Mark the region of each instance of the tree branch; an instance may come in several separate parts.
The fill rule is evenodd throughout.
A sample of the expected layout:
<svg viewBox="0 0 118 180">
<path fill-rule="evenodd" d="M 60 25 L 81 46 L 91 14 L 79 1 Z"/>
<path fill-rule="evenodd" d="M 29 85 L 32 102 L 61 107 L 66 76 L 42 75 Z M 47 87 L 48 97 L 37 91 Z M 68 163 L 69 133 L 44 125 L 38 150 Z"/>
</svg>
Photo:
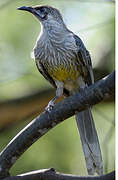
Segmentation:
<svg viewBox="0 0 118 180">
<path fill-rule="evenodd" d="M 114 171 L 108 174 L 100 176 L 79 176 L 68 174 L 63 174 L 55 171 L 55 169 L 51 168 L 50 169 L 46 169 L 35 171 L 20 175 L 7 178 L 3 179 L 6 180 L 114 180 L 115 178 L 115 173 Z"/>
<path fill-rule="evenodd" d="M 12 99 L 3 101 L 1 99 L 0 104 L 0 130 L 3 130 L 11 127 L 15 124 L 24 120 L 28 119 L 32 119 L 39 115 L 41 113 L 42 113 L 45 107 L 52 98 L 53 98 L 55 94 L 55 90 L 56 89 L 52 88 L 39 89 L 41 88 L 37 89 L 33 92 L 32 91 L 28 93 L 17 98 Z M 99 60 L 99 66 L 97 66 L 94 70 L 93 68 L 94 76 L 94 77 L 96 81 L 102 78 L 108 74 L 109 74 L 108 68 L 106 65 L 106 59 L 110 61 L 111 60 L 110 58 L 113 51 L 111 48 L 110 50 L 103 54 L 103 55 Z M 34 76 L 34 78 L 38 78 L 39 80 L 39 76 L 35 74 L 32 73 L 32 76 Z M 112 101 L 115 99 L 112 97 L 108 99 L 107 102 L 108 104 L 108 101 Z M 19 116 L 16 115 L 19 114 Z M 105 67 L 107 68 L 102 68 Z M 6 112 L 8 113 L 5 113 Z"/>
<path fill-rule="evenodd" d="M 66 119 L 75 114 L 76 111 L 81 111 L 89 107 L 90 106 L 98 103 L 105 99 L 109 98 L 110 96 L 114 94 L 115 84 L 115 72 L 114 72 L 102 79 L 91 86 L 90 86 L 81 92 L 67 98 L 66 98 L 62 101 L 56 104 L 50 113 L 45 112 L 40 115 L 40 116 L 36 118 L 30 123 L 17 135 L 13 139 L 1 153 L 0 158 L 0 177 L 1 179 L 8 176 L 9 172 L 9 170 L 15 162 L 22 154 L 25 151 L 38 139 L 46 133 L 55 126 Z"/>
</svg>

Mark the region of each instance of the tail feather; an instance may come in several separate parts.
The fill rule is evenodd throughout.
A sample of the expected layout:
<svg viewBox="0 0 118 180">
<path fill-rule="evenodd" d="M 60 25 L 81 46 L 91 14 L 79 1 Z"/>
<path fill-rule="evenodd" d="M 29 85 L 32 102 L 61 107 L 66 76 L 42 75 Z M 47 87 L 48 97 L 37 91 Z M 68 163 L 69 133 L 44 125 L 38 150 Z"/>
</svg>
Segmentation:
<svg viewBox="0 0 118 180">
<path fill-rule="evenodd" d="M 89 175 L 91 175 L 95 174 L 95 172 L 100 175 L 104 174 L 103 173 L 103 170 L 102 157 L 99 142 L 95 126 L 92 115 L 91 110 L 91 108 L 88 109 L 83 111 L 76 114 L 76 120 L 78 128 L 80 135 L 81 140 L 84 153 L 85 157 L 87 170 Z"/>
</svg>

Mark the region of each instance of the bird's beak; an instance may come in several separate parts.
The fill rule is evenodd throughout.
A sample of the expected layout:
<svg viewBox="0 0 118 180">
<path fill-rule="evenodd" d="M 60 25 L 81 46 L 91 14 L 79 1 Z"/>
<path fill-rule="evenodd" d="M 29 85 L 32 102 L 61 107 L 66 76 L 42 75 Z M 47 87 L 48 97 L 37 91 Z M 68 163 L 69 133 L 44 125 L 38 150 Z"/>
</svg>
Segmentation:
<svg viewBox="0 0 118 180">
<path fill-rule="evenodd" d="M 22 10 L 27 11 L 33 13 L 34 12 L 34 8 L 30 7 L 23 6 L 16 9 L 18 10 Z"/>
<path fill-rule="evenodd" d="M 28 11 L 29 12 L 36 16 L 36 17 L 41 19 L 45 16 L 38 10 L 38 12 L 35 8 L 31 7 L 22 6 L 22 7 L 16 9 L 19 10 Z"/>
</svg>

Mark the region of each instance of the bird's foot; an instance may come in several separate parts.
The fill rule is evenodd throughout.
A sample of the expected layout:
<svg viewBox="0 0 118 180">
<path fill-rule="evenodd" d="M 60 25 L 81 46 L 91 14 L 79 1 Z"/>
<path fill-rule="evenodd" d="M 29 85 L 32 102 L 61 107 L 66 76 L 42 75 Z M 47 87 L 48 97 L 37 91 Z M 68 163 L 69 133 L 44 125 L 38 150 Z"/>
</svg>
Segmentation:
<svg viewBox="0 0 118 180">
<path fill-rule="evenodd" d="M 48 105 L 45 109 L 46 112 L 51 112 L 52 108 L 53 110 L 54 104 L 51 100 L 48 104 Z"/>
</svg>

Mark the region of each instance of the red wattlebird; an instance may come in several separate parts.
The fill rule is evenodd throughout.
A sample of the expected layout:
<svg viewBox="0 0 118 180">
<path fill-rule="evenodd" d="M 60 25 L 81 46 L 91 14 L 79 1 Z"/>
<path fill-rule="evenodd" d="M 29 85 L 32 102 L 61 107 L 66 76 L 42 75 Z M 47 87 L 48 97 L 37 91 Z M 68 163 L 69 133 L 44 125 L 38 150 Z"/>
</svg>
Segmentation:
<svg viewBox="0 0 118 180">
<path fill-rule="evenodd" d="M 67 96 L 71 95 L 81 90 L 94 83 L 94 78 L 92 68 L 91 58 L 89 53 L 83 43 L 81 39 L 67 28 L 59 11 L 54 8 L 49 6 L 45 6 L 27 7 L 24 6 L 17 9 L 27 11 L 31 13 L 38 19 L 41 24 L 41 32 L 37 40 L 36 44 L 34 48 L 34 54 L 35 60 L 37 67 L 40 72 L 56 89 L 56 95 L 49 103 L 46 110 L 50 112 L 54 105 L 55 101 L 63 95 L 63 94 Z M 98 138 L 93 119 L 91 111 L 91 107 L 81 112 L 76 113 L 76 120 L 79 131 L 83 149 L 86 162 L 86 166 L 89 174 L 93 175 L 96 171 L 99 175 L 103 174 L 103 168 L 101 152 Z"/>
</svg>

